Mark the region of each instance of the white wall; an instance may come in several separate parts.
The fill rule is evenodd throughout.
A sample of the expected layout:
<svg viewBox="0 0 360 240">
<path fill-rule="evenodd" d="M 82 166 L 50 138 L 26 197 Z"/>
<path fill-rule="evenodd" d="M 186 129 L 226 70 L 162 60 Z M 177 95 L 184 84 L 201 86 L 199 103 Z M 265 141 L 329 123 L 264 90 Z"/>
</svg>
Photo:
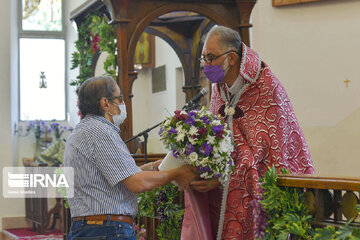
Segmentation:
<svg viewBox="0 0 360 240">
<path fill-rule="evenodd" d="M 71 59 L 72 53 L 76 50 L 74 42 L 78 39 L 78 34 L 69 19 L 71 11 L 75 9 L 85 2 L 84 0 L 66 0 L 67 16 L 67 34 L 66 32 L 67 40 L 67 44 L 66 57 L 68 60 L 66 80 L 67 84 L 66 83 L 67 89 L 67 107 L 69 120 L 69 125 L 74 127 L 80 120 L 80 117 L 78 116 L 77 99 L 76 91 L 76 87 L 70 85 L 69 83 L 73 80 L 75 80 L 79 73 L 79 69 L 70 70 L 71 66 Z"/>
<path fill-rule="evenodd" d="M 317 174 L 331 174 L 357 176 L 360 163 L 357 158 L 360 154 L 359 142 L 360 132 L 360 84 L 359 80 L 360 74 L 359 62 L 360 56 L 360 19 L 358 15 L 360 7 L 360 1 L 328 1 L 291 6 L 292 7 L 275 8 L 271 6 L 271 1 L 258 1 L 252 13 L 252 46 L 262 57 L 286 88 L 309 145 Z M 347 79 L 351 80 L 348 89 L 343 81 Z"/>
<path fill-rule="evenodd" d="M 0 28 L 2 33 L 0 40 L 0 70 L 1 76 L 0 81 L 1 85 L 0 90 L 0 110 L 1 114 L 0 121 L 0 157 L 1 183 L 3 176 L 2 171 L 3 167 L 15 165 L 14 156 L 16 153 L 16 138 L 13 133 L 15 120 L 17 117 L 17 113 L 12 111 L 11 107 L 17 104 L 15 97 L 16 91 L 11 89 L 12 83 L 15 79 L 17 75 L 14 63 L 17 63 L 17 59 L 14 55 L 16 52 L 17 36 L 16 29 L 12 28 L 12 24 L 16 24 L 16 1 L 10 0 L 2 1 L 0 12 Z M 0 203 L 0 217 L 8 216 L 18 216 L 24 215 L 24 199 L 4 199 L 1 194 Z M 0 187 L 2 195 L 2 183 Z M 0 220 L 0 227 L 2 223 L 1 217 Z M 12 86 L 16 87 L 16 83 Z"/>
<path fill-rule="evenodd" d="M 182 81 L 176 69 L 180 67 L 181 63 L 173 49 L 164 41 L 156 36 L 155 38 L 155 68 L 166 64 L 166 90 L 158 93 L 152 93 L 151 69 L 144 69 L 139 71 L 138 78 L 134 81 L 133 92 L 134 96 L 133 101 L 133 120 L 134 118 L 133 131 L 134 135 L 150 127 L 151 127 L 164 120 L 166 116 L 170 116 L 177 107 L 177 96 L 181 95 L 185 96 L 181 89 L 177 88 L 176 81 Z M 158 133 L 159 127 L 151 131 L 149 135 L 148 149 L 148 153 L 159 153 L 167 151 L 160 142 Z M 181 101 L 181 97 L 178 97 L 178 101 Z"/>
</svg>

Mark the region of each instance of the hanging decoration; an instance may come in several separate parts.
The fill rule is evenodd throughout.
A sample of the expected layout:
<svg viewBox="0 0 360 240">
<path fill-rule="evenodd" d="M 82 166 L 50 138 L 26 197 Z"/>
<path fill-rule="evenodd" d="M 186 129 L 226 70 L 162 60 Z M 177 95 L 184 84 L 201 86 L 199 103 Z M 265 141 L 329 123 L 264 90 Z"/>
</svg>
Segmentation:
<svg viewBox="0 0 360 240">
<path fill-rule="evenodd" d="M 40 79 L 41 79 L 39 83 L 39 88 L 47 88 L 47 85 L 45 72 L 41 72 L 40 75 Z"/>
</svg>

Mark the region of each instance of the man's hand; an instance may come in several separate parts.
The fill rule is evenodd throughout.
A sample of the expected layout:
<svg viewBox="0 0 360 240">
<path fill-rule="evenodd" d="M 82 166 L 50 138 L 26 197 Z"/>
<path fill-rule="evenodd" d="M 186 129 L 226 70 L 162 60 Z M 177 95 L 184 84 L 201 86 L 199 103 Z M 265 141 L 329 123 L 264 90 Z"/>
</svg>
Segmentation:
<svg viewBox="0 0 360 240">
<path fill-rule="evenodd" d="M 153 163 L 154 171 L 159 171 L 159 169 L 158 168 L 161 163 L 163 159 L 159 159 L 161 160 L 158 160 L 154 162 Z"/>
<path fill-rule="evenodd" d="M 178 183 L 180 191 L 183 191 L 184 189 L 187 191 L 191 190 L 190 189 L 190 183 L 195 179 L 196 175 L 194 167 L 193 167 L 189 165 L 184 165 L 178 168 L 179 173 L 178 176 L 178 177 L 175 178 L 175 181 Z"/>
<path fill-rule="evenodd" d="M 193 189 L 199 192 L 206 192 L 216 188 L 220 185 L 220 181 L 219 183 L 218 179 L 206 179 L 208 180 L 203 180 L 195 181 L 190 183 L 191 189 Z"/>
</svg>

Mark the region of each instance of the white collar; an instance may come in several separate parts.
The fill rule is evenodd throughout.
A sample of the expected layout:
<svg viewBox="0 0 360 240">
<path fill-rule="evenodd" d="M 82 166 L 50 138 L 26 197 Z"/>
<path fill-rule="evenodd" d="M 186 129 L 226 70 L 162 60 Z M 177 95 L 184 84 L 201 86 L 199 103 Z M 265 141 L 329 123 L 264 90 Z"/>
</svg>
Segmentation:
<svg viewBox="0 0 360 240">
<path fill-rule="evenodd" d="M 225 85 L 227 89 L 227 91 L 233 95 L 235 95 L 236 92 L 240 91 L 240 90 L 242 87 L 244 83 L 244 79 L 242 78 L 240 74 L 239 74 L 237 78 L 231 87 L 227 87 L 229 86 L 226 84 Z"/>
</svg>

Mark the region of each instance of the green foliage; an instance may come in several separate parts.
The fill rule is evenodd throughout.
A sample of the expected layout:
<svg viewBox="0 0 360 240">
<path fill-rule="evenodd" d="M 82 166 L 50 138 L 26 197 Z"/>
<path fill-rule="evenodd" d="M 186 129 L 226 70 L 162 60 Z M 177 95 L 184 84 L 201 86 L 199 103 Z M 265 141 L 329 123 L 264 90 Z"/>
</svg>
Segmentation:
<svg viewBox="0 0 360 240">
<path fill-rule="evenodd" d="M 172 184 L 169 184 L 164 186 L 145 193 L 138 194 L 138 216 L 154 217 L 154 213 L 156 213 L 156 218 L 161 218 L 161 223 L 156 230 L 158 236 L 163 240 L 176 240 L 180 239 L 182 222 L 183 217 L 184 213 L 184 209 L 178 204 L 176 204 L 176 200 L 179 194 L 177 187 Z"/>
<path fill-rule="evenodd" d="M 113 25 L 109 25 L 106 15 L 101 17 L 96 15 L 92 17 L 92 21 L 90 25 L 91 30 L 94 36 L 98 35 L 100 37 L 99 48 L 100 52 L 107 52 L 108 56 L 104 62 L 104 70 L 111 76 L 116 80 L 116 70 L 117 64 L 116 57 L 115 52 L 116 54 L 116 44 L 115 40 L 116 34 L 115 28 Z"/>
<path fill-rule="evenodd" d="M 263 197 L 264 198 L 261 202 L 268 215 L 268 225 L 266 231 L 266 239 L 288 239 L 289 234 L 298 239 L 307 239 L 310 234 L 310 221 L 312 217 L 309 215 L 303 201 L 303 194 L 300 190 L 295 188 L 279 187 L 276 185 L 277 177 L 276 169 L 272 167 L 259 182 L 264 182 L 262 186 L 265 190 Z M 285 173 L 289 172 L 283 171 Z"/>
<path fill-rule="evenodd" d="M 63 195 L 64 201 L 64 207 L 66 208 L 70 208 L 68 203 L 67 196 L 67 192 L 65 187 L 64 186 L 60 186 L 57 188 L 57 192 L 61 194 L 62 197 Z M 55 171 L 56 176 L 58 177 L 63 174 L 64 174 L 64 172 L 63 168 L 59 167 L 60 168 L 56 168 Z"/>
<path fill-rule="evenodd" d="M 93 72 L 91 67 L 92 63 L 92 58 L 93 56 L 91 51 L 90 36 L 90 30 L 88 27 L 91 22 L 91 16 L 83 22 L 78 27 L 78 39 L 75 43 L 76 51 L 72 53 L 72 64 L 71 69 L 75 69 L 75 68 L 79 67 L 79 74 L 76 79 L 71 82 L 70 85 L 77 86 L 77 91 L 82 83 L 87 79 L 92 76 Z"/>
<path fill-rule="evenodd" d="M 337 230 L 332 226 L 328 226 L 324 228 L 313 228 L 310 223 L 314 219 L 309 214 L 305 205 L 304 204 L 304 193 L 298 189 L 287 187 L 278 187 L 276 183 L 278 176 L 273 165 L 260 181 L 265 191 L 261 202 L 268 216 L 268 225 L 266 229 L 265 240 L 287 240 L 290 234 L 292 239 L 305 240 L 309 239 L 320 240 L 349 240 L 360 239 L 360 228 L 348 225 L 353 221 L 351 220 Z M 290 172 L 286 170 L 281 170 L 281 172 L 286 174 Z M 358 204 L 355 209 L 359 212 L 360 208 Z"/>
<path fill-rule="evenodd" d="M 318 229 L 313 239 L 316 240 L 330 240 L 334 239 L 334 235 L 336 234 L 336 231 L 334 227 L 332 226 L 327 226 L 327 227 L 322 229 Z"/>
<path fill-rule="evenodd" d="M 138 204 L 138 216 L 153 217 L 155 210 L 157 199 L 157 197 L 160 191 L 160 188 L 159 188 L 143 193 L 141 193 L 137 194 Z"/>
<path fill-rule="evenodd" d="M 117 67 L 116 57 L 115 52 L 116 54 L 115 30 L 114 26 L 107 24 L 108 20 L 106 16 L 104 16 L 99 13 L 93 13 L 83 22 L 82 22 L 78 28 L 78 32 L 79 38 L 75 43 L 76 51 L 72 53 L 72 64 L 71 69 L 79 68 L 79 74 L 76 79 L 70 82 L 70 85 L 77 86 L 76 92 L 78 92 L 79 88 L 84 81 L 94 75 L 92 66 L 94 58 L 94 53 L 96 52 L 96 48 L 93 46 L 98 37 L 100 40 L 98 43 L 99 51 L 109 53 L 104 63 L 104 70 L 116 80 L 116 65 Z"/>
</svg>

